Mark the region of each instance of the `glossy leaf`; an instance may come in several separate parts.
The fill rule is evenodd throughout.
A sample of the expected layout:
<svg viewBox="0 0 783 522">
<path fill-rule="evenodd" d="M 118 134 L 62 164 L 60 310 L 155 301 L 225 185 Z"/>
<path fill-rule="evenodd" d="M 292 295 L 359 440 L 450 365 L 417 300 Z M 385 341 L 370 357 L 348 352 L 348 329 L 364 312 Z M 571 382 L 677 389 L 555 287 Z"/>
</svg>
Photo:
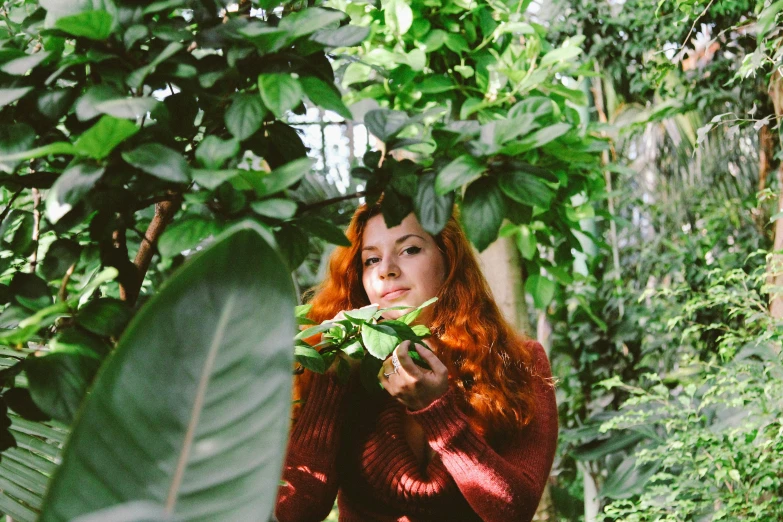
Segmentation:
<svg viewBox="0 0 783 522">
<path fill-rule="evenodd" d="M 417 218 L 424 230 L 433 235 L 440 233 L 453 213 L 454 197 L 453 192 L 449 192 L 444 195 L 439 195 L 436 190 L 435 186 L 436 180 L 436 174 L 432 173 L 428 173 L 421 176 L 418 181 L 417 190 L 414 200 L 414 206 Z"/>
<path fill-rule="evenodd" d="M 435 183 L 435 190 L 437 194 L 441 196 L 475 180 L 479 178 L 486 168 L 478 159 L 468 154 L 464 154 L 451 162 L 438 173 Z"/>
<path fill-rule="evenodd" d="M 140 130 L 136 125 L 126 120 L 118 119 L 108 115 L 104 115 L 96 124 L 82 134 L 74 145 L 76 152 L 99 160 L 104 158 L 111 153 L 114 148 L 128 138 L 136 134 Z"/>
<path fill-rule="evenodd" d="M 79 515 L 131 501 L 149 501 L 163 506 L 166 514 L 185 519 L 199 518 L 244 520 L 269 518 L 274 504 L 288 429 L 291 383 L 294 289 L 286 268 L 255 227 L 247 224 L 228 231 L 171 277 L 165 287 L 142 308 L 124 334 L 114 356 L 107 361 L 81 413 L 45 499 L 41 521 L 70 520 Z M 183 368 L 180 372 L 170 372 L 171 367 Z M 77 486 L 82 494 L 71 494 Z"/>
<path fill-rule="evenodd" d="M 287 74 L 277 73 L 259 75 L 258 81 L 259 91 L 264 105 L 279 119 L 283 118 L 286 113 L 296 107 L 301 101 L 303 95 L 303 91 L 299 81 Z"/>
<path fill-rule="evenodd" d="M 225 122 L 226 126 L 233 136 L 240 141 L 249 138 L 259 130 L 267 112 L 258 95 L 252 94 L 240 94 L 235 97 L 230 107 L 226 110 L 225 117 Z"/>
<path fill-rule="evenodd" d="M 54 184 L 48 194 L 46 201 L 46 217 L 52 223 L 56 223 L 78 203 L 82 200 L 85 195 L 90 191 L 103 174 L 105 169 L 96 165 L 80 162 L 71 164 L 61 175 Z"/>
<path fill-rule="evenodd" d="M 180 153 L 168 147 L 155 143 L 148 143 L 140 146 L 128 152 L 123 153 L 122 157 L 126 162 L 143 171 L 162 180 L 177 183 L 187 183 L 189 180 L 189 169 L 187 163 Z"/>
<path fill-rule="evenodd" d="M 55 23 L 56 28 L 75 36 L 85 37 L 94 40 L 104 40 L 108 38 L 111 33 L 112 27 L 114 21 L 112 15 L 105 11 L 96 10 L 94 11 L 88 11 L 73 15 L 59 18 Z"/>
<path fill-rule="evenodd" d="M 479 251 L 486 249 L 497 237 L 504 216 L 505 206 L 503 200 L 502 193 L 494 179 L 490 178 L 482 178 L 472 183 L 466 190 L 462 205 L 461 221 L 469 238 Z"/>
<path fill-rule="evenodd" d="M 556 286 L 554 282 L 547 277 L 536 274 L 530 275 L 525 283 L 525 288 L 526 292 L 532 295 L 535 307 L 540 310 L 545 310 L 554 297 L 555 290 Z"/>
</svg>

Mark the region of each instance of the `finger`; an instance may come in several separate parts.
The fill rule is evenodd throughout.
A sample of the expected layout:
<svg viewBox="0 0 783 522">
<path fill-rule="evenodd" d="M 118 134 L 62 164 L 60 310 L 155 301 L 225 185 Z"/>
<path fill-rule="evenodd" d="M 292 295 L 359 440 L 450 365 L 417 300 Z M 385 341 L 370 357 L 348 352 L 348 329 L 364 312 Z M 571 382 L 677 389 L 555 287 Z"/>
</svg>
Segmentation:
<svg viewBox="0 0 783 522">
<path fill-rule="evenodd" d="M 423 346 L 419 345 L 415 345 L 415 349 L 419 354 L 429 365 L 433 372 L 448 372 L 447 368 L 434 353 L 429 349 Z"/>
<path fill-rule="evenodd" d="M 401 343 L 395 350 L 396 354 L 401 366 L 401 371 L 403 371 L 412 377 L 417 378 L 421 377 L 421 371 L 410 356 L 409 353 L 411 342 L 406 340 Z"/>
</svg>

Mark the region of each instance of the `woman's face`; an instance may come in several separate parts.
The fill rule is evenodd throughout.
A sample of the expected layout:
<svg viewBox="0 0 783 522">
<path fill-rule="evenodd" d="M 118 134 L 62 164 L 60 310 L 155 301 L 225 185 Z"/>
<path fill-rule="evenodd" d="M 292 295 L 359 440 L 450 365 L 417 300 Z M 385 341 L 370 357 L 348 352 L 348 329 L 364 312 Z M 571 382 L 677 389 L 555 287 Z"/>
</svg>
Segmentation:
<svg viewBox="0 0 783 522">
<path fill-rule="evenodd" d="M 431 298 L 436 296 L 445 278 L 445 266 L 444 257 L 432 237 L 420 225 L 414 214 L 409 214 L 398 226 L 387 228 L 382 214 L 375 216 L 368 220 L 363 234 L 361 256 L 363 269 L 362 274 L 362 283 L 371 304 L 378 304 L 382 308 L 401 306 L 416 307 Z M 417 323 L 428 324 L 431 317 L 431 307 L 427 307 L 418 318 Z M 394 310 L 384 314 L 385 319 L 395 319 L 405 314 L 407 310 Z"/>
</svg>

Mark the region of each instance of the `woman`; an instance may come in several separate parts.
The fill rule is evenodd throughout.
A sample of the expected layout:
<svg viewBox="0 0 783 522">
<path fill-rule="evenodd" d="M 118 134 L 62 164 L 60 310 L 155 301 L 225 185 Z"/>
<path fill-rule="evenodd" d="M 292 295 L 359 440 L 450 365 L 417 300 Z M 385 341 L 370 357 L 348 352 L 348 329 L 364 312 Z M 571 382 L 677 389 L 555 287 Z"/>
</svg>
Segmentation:
<svg viewBox="0 0 783 522">
<path fill-rule="evenodd" d="M 435 295 L 439 300 L 416 319 L 434 332 L 427 340 L 432 350 L 402 342 L 378 373 L 385 392 L 379 397 L 362 390 L 356 377 L 342 386 L 332 373 L 317 375 L 306 372 L 297 379 L 294 397 L 303 401 L 292 430 L 276 511 L 279 522 L 321 521 L 328 516 L 337 494 L 341 521 L 522 522 L 532 520 L 554 459 L 557 435 L 557 413 L 548 360 L 539 343 L 519 338 L 501 316 L 464 235 L 454 217 L 436 238 L 424 231 L 412 213 L 399 226 L 387 228 L 378 206 L 360 206 L 346 231 L 353 246 L 336 250 L 332 257 L 329 276 L 315 292 L 310 317 L 318 322 L 334 318 L 342 311 L 376 303 L 382 307 L 417 306 Z M 415 349 L 432 369 L 425 370 L 415 365 L 408 352 Z M 405 310 L 386 312 L 384 319 L 394 319 Z"/>
</svg>

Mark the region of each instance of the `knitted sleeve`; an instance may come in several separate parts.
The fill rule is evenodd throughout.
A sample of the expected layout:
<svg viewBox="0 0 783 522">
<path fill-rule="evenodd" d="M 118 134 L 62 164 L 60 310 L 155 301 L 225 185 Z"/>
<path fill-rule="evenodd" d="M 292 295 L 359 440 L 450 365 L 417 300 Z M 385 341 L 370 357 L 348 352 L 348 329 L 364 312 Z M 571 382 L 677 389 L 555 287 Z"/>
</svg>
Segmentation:
<svg viewBox="0 0 783 522">
<path fill-rule="evenodd" d="M 426 408 L 408 413 L 422 425 L 429 444 L 440 456 L 444 465 L 455 481 L 463 495 L 475 512 L 484 522 L 530 521 L 536 510 L 554 460 L 558 432 L 557 413 L 554 390 L 550 383 L 551 371 L 547 357 L 540 344 L 531 342 L 535 372 L 545 379 L 535 379 L 536 413 L 530 424 L 498 453 L 471 427 L 467 416 L 457 407 L 453 388 Z"/>
<path fill-rule="evenodd" d="M 340 440 L 340 427 L 343 423 L 349 391 L 353 386 L 340 384 L 335 375 L 315 375 L 308 397 L 290 435 L 288 449 L 283 471 L 284 484 L 279 487 L 275 515 L 280 522 L 303 522 L 324 520 L 332 509 L 339 485 L 336 462 Z"/>
</svg>

